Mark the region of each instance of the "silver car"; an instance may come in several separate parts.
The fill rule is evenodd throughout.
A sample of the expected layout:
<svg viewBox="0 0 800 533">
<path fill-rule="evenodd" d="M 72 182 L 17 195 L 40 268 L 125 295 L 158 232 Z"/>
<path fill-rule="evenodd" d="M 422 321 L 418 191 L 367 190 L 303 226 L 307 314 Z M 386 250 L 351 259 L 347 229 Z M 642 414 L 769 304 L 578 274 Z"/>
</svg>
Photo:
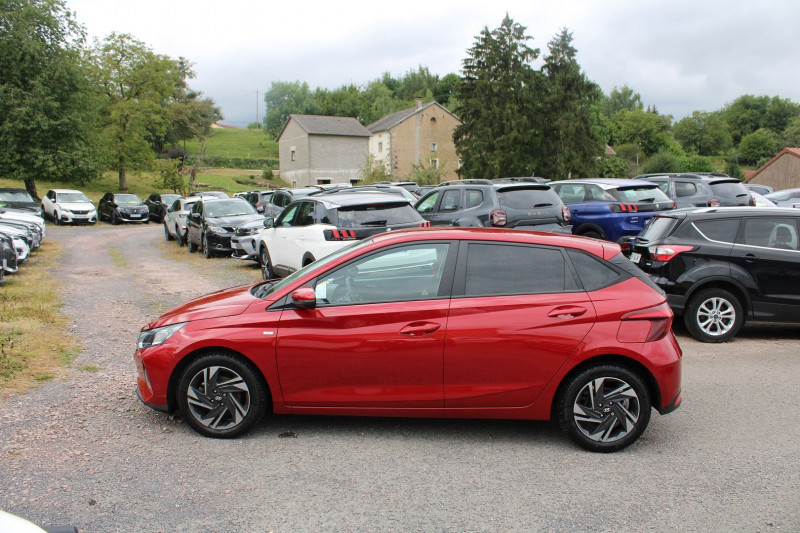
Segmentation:
<svg viewBox="0 0 800 533">
<path fill-rule="evenodd" d="M 180 246 L 186 245 L 187 234 L 186 219 L 194 203 L 203 199 L 198 196 L 191 196 L 186 198 L 179 198 L 174 201 L 172 205 L 168 208 L 163 220 L 164 232 L 167 241 L 176 240 Z"/>
</svg>

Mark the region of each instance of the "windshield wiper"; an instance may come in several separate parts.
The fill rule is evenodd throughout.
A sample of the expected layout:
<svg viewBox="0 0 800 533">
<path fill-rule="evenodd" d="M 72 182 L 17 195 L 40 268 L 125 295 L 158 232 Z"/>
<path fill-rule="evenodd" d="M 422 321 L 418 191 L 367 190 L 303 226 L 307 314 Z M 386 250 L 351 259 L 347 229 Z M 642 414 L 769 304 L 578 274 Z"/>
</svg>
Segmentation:
<svg viewBox="0 0 800 533">
<path fill-rule="evenodd" d="M 641 199 L 640 201 L 644 202 L 648 202 L 652 203 L 655 199 L 654 196 L 653 198 L 649 198 Z"/>
<path fill-rule="evenodd" d="M 538 204 L 536 204 L 535 203 L 534 208 L 544 207 L 548 207 L 554 205 L 551 203 L 542 203 Z"/>
</svg>

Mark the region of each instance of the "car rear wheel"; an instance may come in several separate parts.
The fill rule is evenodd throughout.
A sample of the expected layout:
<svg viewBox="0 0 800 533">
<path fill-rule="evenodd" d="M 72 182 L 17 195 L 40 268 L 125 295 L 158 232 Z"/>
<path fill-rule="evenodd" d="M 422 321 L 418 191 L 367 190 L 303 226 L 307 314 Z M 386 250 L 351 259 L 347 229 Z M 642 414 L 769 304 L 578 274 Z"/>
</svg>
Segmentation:
<svg viewBox="0 0 800 533">
<path fill-rule="evenodd" d="M 702 342 L 716 343 L 728 341 L 735 336 L 741 328 L 744 321 L 743 308 L 737 297 L 727 290 L 716 288 L 709 288 L 701 291 L 691 299 L 684 312 L 684 322 L 690 334 L 696 339 Z"/>
<path fill-rule="evenodd" d="M 621 366 L 605 364 L 590 367 L 582 371 L 574 377 L 564 386 L 556 404 L 556 416 L 562 429 L 580 446 L 590 451 L 607 453 L 621 450 L 636 441 L 646 428 L 650 419 L 651 402 L 648 391 L 640 377 L 629 369 Z"/>
<path fill-rule="evenodd" d="M 604 239 L 604 238 L 603 234 L 598 231 L 592 230 L 588 230 L 581 233 L 582 236 L 598 239 Z"/>
<path fill-rule="evenodd" d="M 165 239 L 168 241 L 172 241 L 174 238 L 170 233 L 168 229 L 168 227 L 166 223 L 163 224 L 164 229 Z"/>
<path fill-rule="evenodd" d="M 229 438 L 243 434 L 262 418 L 269 404 L 269 398 L 266 385 L 254 367 L 241 357 L 227 352 L 213 352 L 200 357 L 184 369 L 179 380 L 177 389 L 179 409 L 184 420 L 196 431 L 206 436 L 218 438 Z"/>
<path fill-rule="evenodd" d="M 194 253 L 198 250 L 198 246 L 192 242 L 191 238 L 188 234 L 188 231 L 187 234 L 187 245 L 189 253 Z"/>
<path fill-rule="evenodd" d="M 262 277 L 264 281 L 272 279 L 276 277 L 272 269 L 271 264 L 271 260 L 268 252 L 265 247 L 260 250 L 259 258 L 262 272 Z"/>
</svg>

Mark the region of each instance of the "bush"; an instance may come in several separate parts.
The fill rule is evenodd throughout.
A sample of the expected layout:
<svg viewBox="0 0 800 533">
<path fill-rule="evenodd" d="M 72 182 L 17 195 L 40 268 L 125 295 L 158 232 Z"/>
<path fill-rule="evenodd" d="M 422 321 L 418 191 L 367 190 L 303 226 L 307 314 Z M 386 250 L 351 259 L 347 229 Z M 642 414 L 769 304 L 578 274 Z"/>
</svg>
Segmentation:
<svg viewBox="0 0 800 533">
<path fill-rule="evenodd" d="M 693 155 L 682 158 L 681 163 L 682 172 L 716 172 L 717 170 L 712 163 L 709 157 L 697 155 Z"/>
<path fill-rule="evenodd" d="M 657 173 L 678 172 L 682 172 L 681 158 L 670 152 L 662 151 L 655 154 L 646 160 L 642 166 L 642 173 Z"/>
<path fill-rule="evenodd" d="M 598 162 L 597 167 L 599 176 L 605 178 L 628 178 L 629 168 L 628 164 L 625 160 L 615 156 L 602 156 Z"/>
<path fill-rule="evenodd" d="M 260 159 L 252 158 L 238 158 L 215 156 L 205 156 L 202 161 L 203 166 L 210 167 L 230 168 L 241 169 L 275 169 L 279 168 L 279 160 L 275 158 Z M 194 156 L 189 156 L 186 160 L 186 165 L 192 165 L 194 162 Z"/>
</svg>

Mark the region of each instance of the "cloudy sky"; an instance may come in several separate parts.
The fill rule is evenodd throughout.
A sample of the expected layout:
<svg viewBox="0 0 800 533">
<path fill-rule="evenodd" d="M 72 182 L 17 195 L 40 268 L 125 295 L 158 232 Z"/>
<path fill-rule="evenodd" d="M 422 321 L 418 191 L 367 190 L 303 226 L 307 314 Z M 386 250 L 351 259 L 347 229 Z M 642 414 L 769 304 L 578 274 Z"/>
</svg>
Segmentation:
<svg viewBox="0 0 800 533">
<path fill-rule="evenodd" d="M 696 110 L 715 111 L 743 94 L 778 96 L 800 103 L 800 3 L 796 0 L 766 0 L 762 2 L 733 2 L 717 0 L 673 0 L 669 2 L 576 0 L 424 1 L 383 2 L 358 0 L 282 2 L 263 0 L 137 0 L 129 3 L 104 0 L 65 0 L 91 38 L 102 38 L 112 32 L 129 33 L 161 54 L 185 57 L 194 63 L 197 77 L 189 84 L 219 104 L 228 124 L 240 126 L 264 117 L 263 95 L 273 81 L 306 81 L 312 87 L 335 88 L 348 83 L 365 84 L 387 71 L 397 78 L 423 64 L 436 74 L 459 73 L 465 54 L 483 27 L 497 28 L 506 12 L 535 38 L 530 44 L 546 53 L 547 42 L 566 26 L 573 34 L 579 62 L 588 77 L 598 83 L 606 93 L 626 84 L 642 95 L 643 102 L 679 119 Z"/>
</svg>

